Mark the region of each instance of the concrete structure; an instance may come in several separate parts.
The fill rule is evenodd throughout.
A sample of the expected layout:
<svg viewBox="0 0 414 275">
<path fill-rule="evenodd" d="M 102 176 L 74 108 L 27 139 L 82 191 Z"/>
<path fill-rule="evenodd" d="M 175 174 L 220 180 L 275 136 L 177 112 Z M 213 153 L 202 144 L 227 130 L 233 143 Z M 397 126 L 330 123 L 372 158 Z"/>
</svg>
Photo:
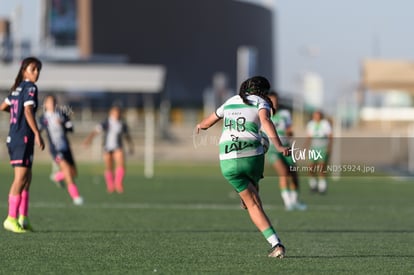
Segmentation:
<svg viewBox="0 0 414 275">
<path fill-rule="evenodd" d="M 167 73 L 166 86 L 166 95 L 174 104 L 192 106 L 196 105 L 201 106 L 203 90 L 211 84 L 211 79 L 215 73 L 221 72 L 227 75 L 229 79 L 229 86 L 234 89 L 238 88 L 237 77 L 237 52 L 240 47 L 246 46 L 252 48 L 256 53 L 255 67 L 252 73 L 264 75 L 273 80 L 273 66 L 274 62 L 273 49 L 273 11 L 266 6 L 241 1 L 227 0 L 207 0 L 201 1 L 185 0 L 173 1 L 151 0 L 134 1 L 88 0 L 80 0 L 78 8 L 85 11 L 79 12 L 79 40 L 80 52 L 83 58 L 108 55 L 117 56 L 124 56 L 128 62 L 142 64 L 162 64 L 166 66 Z M 90 12 L 89 18 L 85 10 Z"/>
<path fill-rule="evenodd" d="M 166 69 L 166 88 L 163 98 L 169 99 L 174 106 L 202 107 L 202 92 L 212 85 L 213 76 L 219 73 L 227 75 L 229 88 L 234 91 L 238 88 L 241 77 L 245 78 L 247 74 L 262 74 L 269 78 L 276 88 L 278 83 L 273 82 L 274 70 L 274 27 L 275 8 L 272 0 L 202 0 L 198 1 L 186 0 L 165 1 L 159 0 L 124 0 L 120 1 L 102 0 L 32 0 L 38 3 L 37 8 L 30 11 L 33 23 L 33 31 L 30 48 L 33 55 L 39 56 L 43 61 L 70 62 L 106 62 L 154 65 L 164 65 Z M 21 16 L 11 16 L 12 32 L 18 32 Z M 13 51 L 17 61 L 21 59 L 22 52 L 20 43 L 15 43 Z M 20 10 L 27 14 L 24 5 L 16 4 L 15 11 Z M 240 57 L 244 50 L 248 59 Z"/>
</svg>

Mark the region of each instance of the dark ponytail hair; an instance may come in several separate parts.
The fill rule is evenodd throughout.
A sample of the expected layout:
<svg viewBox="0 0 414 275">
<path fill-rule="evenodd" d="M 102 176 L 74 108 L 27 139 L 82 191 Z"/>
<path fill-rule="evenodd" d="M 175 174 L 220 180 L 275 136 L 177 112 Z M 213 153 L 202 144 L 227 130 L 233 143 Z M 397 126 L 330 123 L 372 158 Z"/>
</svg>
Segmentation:
<svg viewBox="0 0 414 275">
<path fill-rule="evenodd" d="M 275 110 L 272 103 L 268 96 L 271 87 L 269 82 L 265 77 L 261 76 L 255 76 L 246 80 L 241 84 L 239 92 L 239 95 L 242 99 L 245 104 L 250 105 L 252 104 L 248 101 L 247 96 L 252 95 L 256 95 L 262 98 L 268 103 L 271 108 L 271 110 L 274 114 Z"/>
<path fill-rule="evenodd" d="M 267 97 L 270 99 L 272 97 L 276 98 L 277 104 L 278 105 L 279 97 L 278 93 L 274 90 L 272 90 L 268 93 Z M 276 109 L 279 107 L 277 106 L 273 106 L 273 102 L 272 101 L 272 105 L 274 109 Z M 275 113 L 273 110 L 273 114 Z"/>
<path fill-rule="evenodd" d="M 23 74 L 26 69 L 30 64 L 34 63 L 35 65 L 38 69 L 40 71 L 42 67 L 42 64 L 40 60 L 35 57 L 26 57 L 22 62 L 18 73 L 15 79 L 14 85 L 11 87 L 11 91 L 17 90 L 16 89 L 23 80 Z"/>
</svg>

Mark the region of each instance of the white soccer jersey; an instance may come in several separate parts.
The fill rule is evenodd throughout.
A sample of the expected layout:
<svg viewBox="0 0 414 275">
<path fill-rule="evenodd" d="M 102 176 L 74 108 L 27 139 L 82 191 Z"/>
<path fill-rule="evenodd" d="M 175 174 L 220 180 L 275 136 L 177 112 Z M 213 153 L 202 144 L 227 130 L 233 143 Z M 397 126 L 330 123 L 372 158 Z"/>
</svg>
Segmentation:
<svg viewBox="0 0 414 275">
<path fill-rule="evenodd" d="M 220 152 L 220 160 L 239 158 L 259 155 L 264 153 L 263 147 L 260 141 L 260 131 L 261 125 L 258 113 L 259 109 L 267 109 L 270 113 L 270 105 L 265 100 L 260 97 L 255 95 L 251 95 L 247 97 L 251 105 L 245 104 L 240 96 L 236 95 L 227 100 L 223 105 L 216 110 L 217 117 L 223 118 L 223 129 L 219 144 Z"/>
<path fill-rule="evenodd" d="M 312 120 L 312 121 L 308 122 L 307 127 L 307 132 L 308 136 L 312 138 L 311 145 L 311 147 L 315 147 L 320 148 L 327 147 L 329 142 L 328 138 L 332 133 L 332 129 L 330 124 L 327 120 L 323 119 L 318 122 Z"/>
<path fill-rule="evenodd" d="M 108 118 L 103 122 L 98 125 L 96 129 L 99 133 L 100 132 L 104 131 L 104 149 L 107 151 L 112 151 L 123 147 L 122 136 L 127 133 L 128 133 L 128 128 L 124 121 L 122 120 L 118 120 L 110 118 Z"/>
<path fill-rule="evenodd" d="M 71 122 L 69 121 L 65 121 L 65 118 L 58 112 L 45 112 L 43 116 L 43 121 L 41 122 L 47 130 L 48 136 L 50 140 L 50 146 L 53 146 L 55 150 L 60 151 L 64 151 L 69 149 L 68 141 L 66 135 L 64 123 Z"/>
</svg>

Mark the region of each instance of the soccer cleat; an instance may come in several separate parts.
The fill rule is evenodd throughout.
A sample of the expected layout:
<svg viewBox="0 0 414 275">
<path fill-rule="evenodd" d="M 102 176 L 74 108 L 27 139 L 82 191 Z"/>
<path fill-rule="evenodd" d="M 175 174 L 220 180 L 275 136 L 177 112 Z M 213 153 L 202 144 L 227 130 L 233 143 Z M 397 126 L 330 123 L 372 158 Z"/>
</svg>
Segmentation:
<svg viewBox="0 0 414 275">
<path fill-rule="evenodd" d="M 18 221 L 19 224 L 21 228 L 26 229 L 24 230 L 29 231 L 33 232 L 34 230 L 32 226 L 31 225 L 29 218 L 26 216 L 20 215 Z"/>
<path fill-rule="evenodd" d="M 285 206 L 285 210 L 288 211 L 292 211 L 296 210 L 303 211 L 307 210 L 307 205 L 303 203 L 299 202 L 292 204 L 288 206 Z"/>
<path fill-rule="evenodd" d="M 310 188 L 310 193 L 315 194 L 319 193 L 318 192 L 318 191 L 317 187 L 313 188 Z"/>
<path fill-rule="evenodd" d="M 112 194 L 115 190 L 115 186 L 113 185 L 108 185 L 107 188 L 107 192 L 108 194 Z"/>
<path fill-rule="evenodd" d="M 283 258 L 285 255 L 285 251 L 286 251 L 284 246 L 280 243 L 277 244 L 271 248 L 269 252 L 268 257 L 277 258 Z"/>
<path fill-rule="evenodd" d="M 298 202 L 294 204 L 294 207 L 296 210 L 303 211 L 307 210 L 307 205 L 303 203 L 299 202 Z"/>
<path fill-rule="evenodd" d="M 56 179 L 56 173 L 52 173 L 51 175 L 50 173 L 50 180 L 54 183 L 55 183 L 56 186 L 60 188 L 65 189 L 66 185 L 64 181 L 65 180 L 60 180 Z"/>
<path fill-rule="evenodd" d="M 12 232 L 17 233 L 24 233 L 28 232 L 28 231 L 22 228 L 18 222 L 16 218 L 8 217 L 7 217 L 3 224 L 4 228 L 5 229 Z"/>
<path fill-rule="evenodd" d="M 78 198 L 74 198 L 73 201 L 74 205 L 78 206 L 83 205 L 84 201 L 82 197 L 76 197 Z"/>
<path fill-rule="evenodd" d="M 118 194 L 119 193 L 120 194 L 124 192 L 123 185 L 121 184 L 117 184 L 116 183 L 115 188 Z"/>
<path fill-rule="evenodd" d="M 291 211 L 295 210 L 295 205 L 293 204 L 288 204 L 290 205 L 285 205 L 285 210 L 287 211 Z"/>
</svg>

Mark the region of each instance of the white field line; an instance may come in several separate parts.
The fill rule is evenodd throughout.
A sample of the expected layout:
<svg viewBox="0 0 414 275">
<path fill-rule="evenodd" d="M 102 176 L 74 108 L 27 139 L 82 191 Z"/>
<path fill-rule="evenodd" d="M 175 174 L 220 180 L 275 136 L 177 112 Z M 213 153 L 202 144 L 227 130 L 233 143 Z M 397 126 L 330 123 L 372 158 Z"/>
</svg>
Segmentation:
<svg viewBox="0 0 414 275">
<path fill-rule="evenodd" d="M 53 202 L 33 202 L 28 206 L 31 208 L 63 208 L 96 209 L 143 209 L 166 210 L 213 210 L 220 211 L 235 210 L 240 211 L 241 209 L 237 201 L 234 205 L 224 204 L 184 204 L 164 203 L 166 204 L 158 203 L 90 203 L 86 202 L 83 206 L 75 206 L 68 202 L 67 203 Z M 326 205 L 316 205 L 314 206 L 310 205 L 308 211 L 336 211 L 340 212 L 344 211 L 355 210 L 353 206 L 337 205 L 338 206 Z M 270 210 L 274 210 L 285 211 L 283 206 L 268 205 L 264 205 L 265 211 Z M 378 206 L 373 207 L 367 206 L 364 210 L 378 211 Z M 8 206 L 3 203 L 0 208 L 5 208 Z"/>
<path fill-rule="evenodd" d="M 240 208 L 238 204 L 233 205 L 221 204 L 183 204 L 167 203 L 163 204 L 159 203 L 90 203 L 86 202 L 83 206 L 74 206 L 68 202 L 69 203 L 37 202 L 33 202 L 28 206 L 31 208 L 78 208 L 82 209 L 86 208 L 93 209 L 156 209 L 165 210 L 169 209 L 178 210 L 239 210 Z M 271 208 L 275 209 L 275 207 L 269 206 Z M 4 205 L 0 207 L 5 207 Z"/>
</svg>

